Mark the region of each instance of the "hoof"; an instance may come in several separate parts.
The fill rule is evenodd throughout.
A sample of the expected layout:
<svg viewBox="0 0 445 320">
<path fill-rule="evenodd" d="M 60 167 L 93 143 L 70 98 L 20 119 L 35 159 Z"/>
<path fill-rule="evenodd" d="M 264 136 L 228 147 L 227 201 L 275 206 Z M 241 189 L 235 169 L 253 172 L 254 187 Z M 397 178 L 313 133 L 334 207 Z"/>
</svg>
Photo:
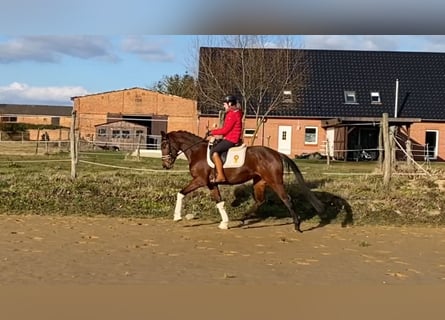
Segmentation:
<svg viewBox="0 0 445 320">
<path fill-rule="evenodd" d="M 193 214 L 186 214 L 185 217 L 187 220 L 191 220 L 195 218 L 195 215 Z"/>
<path fill-rule="evenodd" d="M 303 233 L 302 229 L 301 231 L 300 225 L 295 225 L 295 231 L 301 233 Z"/>
<path fill-rule="evenodd" d="M 228 224 L 227 222 L 221 222 L 218 227 L 218 228 L 222 230 L 226 230 L 229 229 Z"/>
<path fill-rule="evenodd" d="M 178 222 L 176 221 L 181 221 L 182 219 L 182 217 L 178 216 L 180 217 L 176 217 L 176 215 L 173 219 L 173 221 Z"/>
</svg>

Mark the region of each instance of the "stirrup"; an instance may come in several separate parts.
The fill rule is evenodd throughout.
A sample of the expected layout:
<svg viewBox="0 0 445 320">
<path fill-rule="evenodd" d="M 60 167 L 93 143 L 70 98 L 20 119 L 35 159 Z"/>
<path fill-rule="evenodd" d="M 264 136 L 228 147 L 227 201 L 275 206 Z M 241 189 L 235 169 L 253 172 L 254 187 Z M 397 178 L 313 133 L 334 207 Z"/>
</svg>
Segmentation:
<svg viewBox="0 0 445 320">
<path fill-rule="evenodd" d="M 214 184 L 222 183 L 227 182 L 227 179 L 225 178 L 222 180 L 218 180 L 217 177 L 212 177 L 212 179 L 210 179 L 210 182 Z"/>
</svg>

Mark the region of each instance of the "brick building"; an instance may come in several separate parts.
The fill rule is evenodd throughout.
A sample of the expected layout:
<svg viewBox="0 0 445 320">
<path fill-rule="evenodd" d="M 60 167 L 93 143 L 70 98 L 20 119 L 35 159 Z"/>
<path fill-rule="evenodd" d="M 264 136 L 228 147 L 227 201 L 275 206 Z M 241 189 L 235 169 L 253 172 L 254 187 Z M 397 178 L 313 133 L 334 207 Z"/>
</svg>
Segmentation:
<svg viewBox="0 0 445 320">
<path fill-rule="evenodd" d="M 415 160 L 422 161 L 426 159 L 431 160 L 445 161 L 445 84 L 443 77 L 445 66 L 445 53 L 337 50 L 313 50 L 293 49 L 290 56 L 304 57 L 303 62 L 306 66 L 306 80 L 302 88 L 287 87 L 280 91 L 269 92 L 259 101 L 249 101 L 247 111 L 244 132 L 244 140 L 249 144 L 256 127 L 255 110 L 259 110 L 259 116 L 264 115 L 274 99 L 282 101 L 280 105 L 272 110 L 261 124 L 255 143 L 265 145 L 292 156 L 296 156 L 318 152 L 323 154 L 327 151 L 337 159 L 355 159 L 358 152 L 364 150 L 377 155 L 380 151 L 380 123 L 383 113 L 389 114 L 389 125 L 397 128 L 396 136 L 400 151 L 410 142 Z M 200 129 L 202 133 L 208 125 L 219 122 L 218 118 L 222 105 L 217 106 L 208 102 L 205 95 L 198 95 L 198 109 L 200 113 Z M 200 52 L 200 60 L 204 57 L 219 57 L 211 61 L 217 66 L 221 65 L 220 61 L 233 57 L 233 52 L 242 49 L 231 49 L 215 47 L 201 47 Z M 222 73 L 214 73 L 217 83 L 228 93 L 243 97 L 234 83 Z M 271 61 L 283 49 L 246 49 L 250 50 L 261 50 L 265 58 Z M 301 98 L 290 103 L 286 98 L 286 92 L 298 92 Z M 208 61 L 203 60 L 200 64 L 200 74 L 204 74 L 209 67 Z M 401 158 L 405 155 L 400 153 Z"/>
<path fill-rule="evenodd" d="M 74 111 L 76 111 L 77 117 L 77 122 L 76 126 L 80 133 L 80 137 L 92 141 L 96 139 L 100 125 L 113 122 L 132 123 L 145 127 L 147 134 L 153 137 L 160 136 L 160 131 L 186 130 L 196 134 L 198 129 L 198 117 L 196 101 L 172 95 L 168 95 L 137 87 L 133 88 L 80 96 L 72 97 Z"/>
<path fill-rule="evenodd" d="M 69 140 L 69 129 L 72 117 L 72 106 L 42 105 L 32 105 L 10 104 L 0 104 L 0 123 L 18 123 L 48 126 L 56 126 L 61 128 L 53 129 L 46 129 L 41 131 L 37 129 L 28 129 L 27 131 L 26 140 L 41 140 L 41 134 L 46 132 L 50 141 Z M 3 132 L 0 135 L 0 139 L 7 134 Z"/>
</svg>

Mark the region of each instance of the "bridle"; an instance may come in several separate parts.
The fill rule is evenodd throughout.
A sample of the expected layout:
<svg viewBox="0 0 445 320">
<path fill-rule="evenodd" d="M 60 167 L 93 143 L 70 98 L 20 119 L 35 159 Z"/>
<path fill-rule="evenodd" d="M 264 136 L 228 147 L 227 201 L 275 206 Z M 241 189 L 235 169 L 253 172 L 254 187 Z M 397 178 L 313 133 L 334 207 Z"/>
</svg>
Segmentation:
<svg viewBox="0 0 445 320">
<path fill-rule="evenodd" d="M 172 147 L 170 143 L 170 141 L 168 137 L 166 137 L 162 139 L 161 144 L 163 143 L 167 143 L 168 147 L 168 154 L 165 155 L 161 155 L 161 159 L 169 162 L 169 164 L 173 164 L 181 153 L 185 153 L 185 152 L 203 141 L 206 141 L 206 139 L 196 142 L 187 147 L 182 150 L 174 148 L 174 152 L 172 152 Z"/>
<path fill-rule="evenodd" d="M 170 164 L 174 163 L 176 159 L 178 156 L 182 151 L 175 148 L 174 153 L 174 155 L 172 151 L 172 147 L 168 138 L 164 138 L 163 140 L 162 138 L 161 144 L 163 143 L 167 143 L 168 147 L 168 154 L 164 155 L 161 155 L 161 159 L 163 160 L 167 160 Z"/>
</svg>

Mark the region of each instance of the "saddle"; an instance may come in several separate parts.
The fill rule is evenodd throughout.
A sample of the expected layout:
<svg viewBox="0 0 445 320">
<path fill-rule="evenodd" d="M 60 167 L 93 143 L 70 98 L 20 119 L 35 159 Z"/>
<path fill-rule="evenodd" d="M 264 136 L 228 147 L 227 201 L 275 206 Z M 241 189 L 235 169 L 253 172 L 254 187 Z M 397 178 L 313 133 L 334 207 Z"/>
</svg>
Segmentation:
<svg viewBox="0 0 445 320">
<path fill-rule="evenodd" d="M 223 168 L 235 168 L 243 166 L 245 160 L 245 156 L 247 147 L 245 144 L 241 144 L 241 145 L 230 148 L 227 152 L 223 152 L 220 156 L 223 163 Z M 207 150 L 207 162 L 210 167 L 214 168 L 215 166 L 211 157 L 210 151 L 213 145 L 213 143 L 209 143 Z M 216 140 L 214 143 L 217 143 Z"/>
</svg>

